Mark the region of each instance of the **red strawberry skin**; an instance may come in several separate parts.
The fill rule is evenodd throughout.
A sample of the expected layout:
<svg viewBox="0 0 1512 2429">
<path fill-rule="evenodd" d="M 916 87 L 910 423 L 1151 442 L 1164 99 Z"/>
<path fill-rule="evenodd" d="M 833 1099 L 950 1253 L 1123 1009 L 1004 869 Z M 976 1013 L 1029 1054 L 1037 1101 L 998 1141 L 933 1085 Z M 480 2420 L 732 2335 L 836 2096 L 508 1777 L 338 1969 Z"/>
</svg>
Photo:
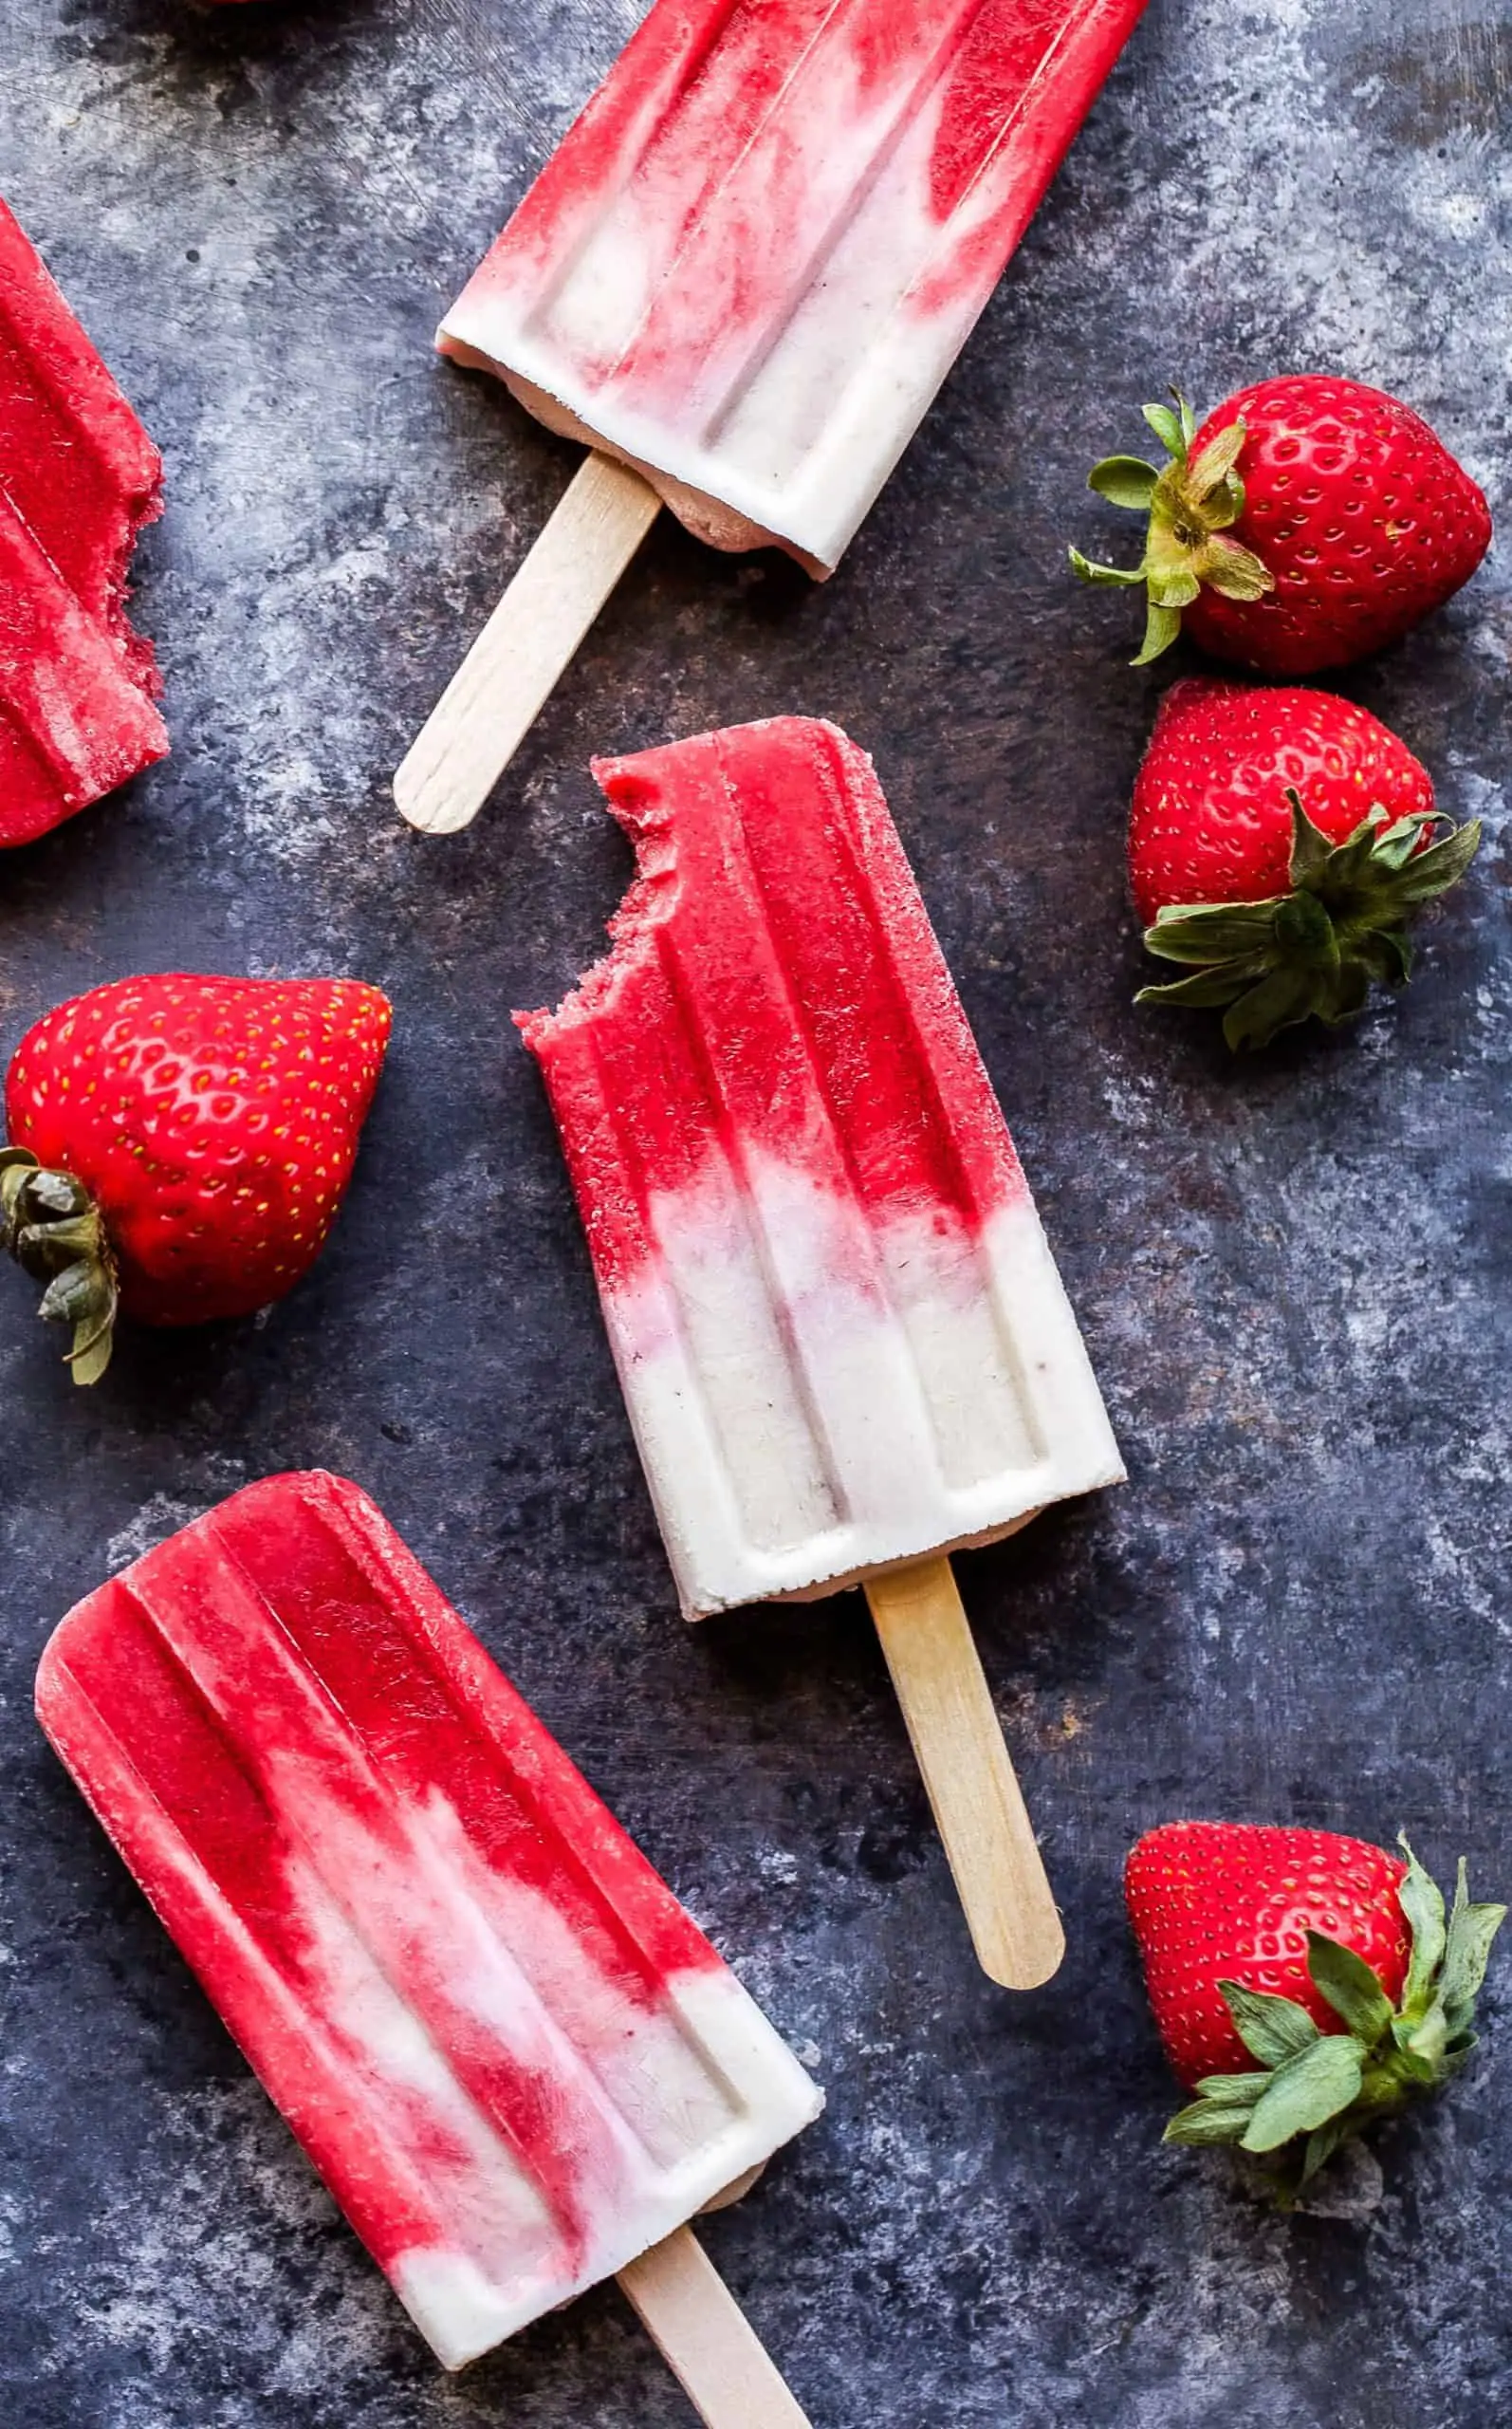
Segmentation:
<svg viewBox="0 0 1512 2429">
<path fill-rule="evenodd" d="M 1314 1929 L 1354 1949 L 1376 1974 L 1393 2005 L 1399 2001 L 1411 1956 L 1411 1935 L 1397 1894 L 1407 1867 L 1396 1856 L 1367 1843 L 1319 1829 L 1174 1821 L 1146 1833 L 1130 1852 L 1125 1870 L 1126 1900 L 1158 2029 L 1173 2068 L 1189 2088 L 1208 2075 L 1251 2071 L 1256 2064 L 1238 2036 L 1218 1985 L 1224 1978 L 1302 2004 L 1324 2033 L 1344 2031 L 1344 2024 L 1315 1989 L 1307 1970 L 1307 1932 Z"/>
<path fill-rule="evenodd" d="M 102 1214 L 119 1270 L 122 1311 L 146 1325 L 176 1326 L 249 1314 L 289 1291 L 320 1254 L 352 1174 L 360 1136 L 381 1069 L 392 1022 L 392 1009 L 379 992 L 356 980 L 263 981 L 174 974 L 130 978 L 94 990 L 52 1011 L 21 1040 L 6 1080 L 9 1140 L 85 1185 Z"/>
<path fill-rule="evenodd" d="M 1211 655 L 1267 674 L 1294 677 L 1345 664 L 1392 643 L 1447 601 L 1476 570 L 1491 542 L 1491 515 L 1482 491 L 1417 413 L 1384 392 L 1346 380 L 1301 375 L 1258 382 L 1230 398 L 1208 417 L 1191 443 L 1191 460 L 1241 416 L 1247 433 L 1237 469 L 1245 488 L 1245 507 L 1228 535 L 1258 554 L 1275 579 L 1275 591 L 1255 602 L 1229 601 L 1206 585 L 1182 617 L 1187 635 Z"/>
<path fill-rule="evenodd" d="M 1371 713 L 1333 695 L 1299 687 L 1266 688 L 1226 678 L 1192 677 L 1177 681 L 1164 695 L 1134 790 L 1129 831 L 1130 873 L 1136 907 L 1146 926 L 1167 905 L 1263 900 L 1288 891 L 1292 829 L 1286 788 L 1295 787 L 1312 822 L 1336 844 L 1344 842 L 1376 803 L 1393 819 L 1435 807 L 1431 778 L 1407 747 Z"/>
</svg>

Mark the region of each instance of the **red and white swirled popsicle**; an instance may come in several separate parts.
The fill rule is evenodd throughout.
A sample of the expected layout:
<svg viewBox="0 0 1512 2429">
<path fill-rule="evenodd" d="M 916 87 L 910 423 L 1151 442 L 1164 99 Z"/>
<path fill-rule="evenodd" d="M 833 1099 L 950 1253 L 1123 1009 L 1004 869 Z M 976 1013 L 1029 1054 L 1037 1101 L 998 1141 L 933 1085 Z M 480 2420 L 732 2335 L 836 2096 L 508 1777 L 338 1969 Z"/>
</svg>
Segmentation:
<svg viewBox="0 0 1512 2429">
<path fill-rule="evenodd" d="M 834 568 L 955 360 L 1143 7 L 1145 0 L 659 0 L 441 324 L 442 351 L 497 373 L 539 417 L 599 451 L 522 572 L 512 612 L 500 612 L 400 772 L 396 790 L 407 817 L 438 832 L 465 823 L 481 802 L 664 500 L 693 531 L 721 548 L 779 545 L 820 577 Z"/>
<path fill-rule="evenodd" d="M 636 844 L 639 876 L 611 926 L 614 948 L 557 1011 L 522 1017 L 561 1126 L 622 1385 L 686 1614 L 692 1619 L 763 1597 L 820 1595 L 862 1579 L 876 1608 L 930 1589 L 933 1650 L 948 1639 L 961 1695 L 968 1645 L 944 1553 L 1011 1532 L 1048 1502 L 1117 1481 L 1123 1472 L 1094 1377 L 1012 1143 L 868 758 L 832 725 L 786 716 L 594 765 L 614 813 Z M 1006 1979 L 1034 1960 L 1015 1955 L 961 1876 L 989 1845 L 1002 1736 L 977 1697 L 983 1742 L 946 1749 L 930 1790 L 966 1808 L 943 1827 L 985 1961 Z M 916 1741 L 931 1725 L 899 1678 Z M 895 1676 L 908 1656 L 877 1609 Z"/>
<path fill-rule="evenodd" d="M 339 1478 L 307 1473 L 249 1487 L 99 1590 L 61 1622 L 43 1657 L 36 1697 L 43 1726 L 311 2159 L 441 2360 L 453 2368 L 617 2271 L 655 2331 L 656 2269 L 690 2266 L 686 2237 L 654 2269 L 643 2259 L 813 2119 L 821 2098 L 738 1981 L 367 1497 Z M 747 2329 L 744 2359 L 773 2400 L 750 2418 L 787 2429 L 802 2417 Z"/>
<path fill-rule="evenodd" d="M 162 467 L 157 450 L 9 210 L 0 201 L 0 847 L 31 841 L 165 754 L 169 743 L 156 701 L 161 688 L 150 646 L 126 621 L 127 568 L 138 531 L 161 511 Z"/>
</svg>

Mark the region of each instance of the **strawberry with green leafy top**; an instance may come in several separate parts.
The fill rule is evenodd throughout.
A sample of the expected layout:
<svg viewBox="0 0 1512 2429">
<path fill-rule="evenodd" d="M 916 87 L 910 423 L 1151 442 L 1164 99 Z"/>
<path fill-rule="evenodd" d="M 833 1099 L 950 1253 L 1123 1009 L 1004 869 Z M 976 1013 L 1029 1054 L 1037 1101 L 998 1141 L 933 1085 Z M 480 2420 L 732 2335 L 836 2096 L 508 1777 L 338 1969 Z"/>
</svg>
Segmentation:
<svg viewBox="0 0 1512 2429">
<path fill-rule="evenodd" d="M 72 1327 L 74 1381 L 94 1382 L 108 1365 L 117 1311 L 149 1326 L 181 1326 L 249 1314 L 293 1289 L 323 1247 L 351 1176 L 360 1131 L 378 1081 L 392 1024 L 391 1006 L 375 988 L 351 980 L 264 981 L 172 974 L 130 978 L 93 990 L 44 1016 L 16 1048 L 5 1086 L 9 1146 L 0 1153 L 0 1245 L 46 1288 L 41 1313 Z"/>
<path fill-rule="evenodd" d="M 1479 846 L 1479 823 L 1457 829 L 1436 812 L 1429 773 L 1394 734 L 1365 710 L 1329 694 L 1299 687 L 1270 688 L 1216 678 L 1186 678 L 1166 692 L 1134 788 L 1128 834 L 1132 885 L 1151 953 L 1191 971 L 1184 979 L 1141 991 L 1139 1002 L 1226 1009 L 1225 1033 L 1233 1048 L 1264 1046 L 1282 1028 L 1315 1016 L 1334 1025 L 1364 1010 L 1373 981 L 1402 985 L 1413 966 L 1408 925 L 1419 908 L 1457 881 Z"/>
<path fill-rule="evenodd" d="M 1088 484 L 1113 503 L 1148 516 L 1146 549 L 1137 567 L 1123 569 L 1093 563 L 1073 548 L 1072 566 L 1089 583 L 1143 587 L 1148 599 L 1146 636 L 1135 665 L 1159 657 L 1182 629 L 1209 654 L 1273 676 L 1295 677 L 1351 662 L 1397 640 L 1462 587 L 1484 557 L 1493 531 L 1484 493 L 1417 413 L 1384 392 L 1340 378 L 1296 375 L 1261 381 L 1226 399 L 1199 428 L 1184 399 L 1143 410 L 1167 454 L 1163 468 L 1131 456 L 1114 456 L 1096 466 Z"/>
<path fill-rule="evenodd" d="M 1475 2005 L 1504 1906 L 1469 1902 L 1463 1860 L 1451 1912 L 1403 1838 L 1405 1862 L 1370 1844 L 1323 1830 L 1178 1821 L 1149 1831 L 1130 1852 L 1125 1874 L 1126 1899 L 1160 2033 L 1177 2075 L 1198 2096 L 1167 2125 L 1166 2140 L 1199 2145 L 1230 2144 L 1275 2160 L 1285 2188 L 1297 2191 L 1342 2142 L 1460 2073 L 1474 2048 Z"/>
</svg>

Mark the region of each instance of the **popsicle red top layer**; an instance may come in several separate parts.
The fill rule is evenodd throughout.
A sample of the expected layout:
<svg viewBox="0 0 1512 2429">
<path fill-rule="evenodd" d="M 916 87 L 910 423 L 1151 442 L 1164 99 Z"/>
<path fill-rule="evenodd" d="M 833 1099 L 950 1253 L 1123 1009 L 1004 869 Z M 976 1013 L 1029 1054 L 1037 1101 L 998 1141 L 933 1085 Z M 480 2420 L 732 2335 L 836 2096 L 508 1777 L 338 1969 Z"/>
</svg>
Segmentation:
<svg viewBox="0 0 1512 2429">
<path fill-rule="evenodd" d="M 810 2121 L 819 2096 L 728 1970 L 367 1498 L 354 1485 L 318 1474 L 277 1477 L 238 1494 L 96 1593 L 63 1621 L 43 1657 L 36 1699 L 43 1725 L 323 2176 L 443 2360 L 454 2366 L 647 2249 Z"/>
<path fill-rule="evenodd" d="M 153 702 L 160 689 L 150 645 L 132 630 L 125 614 L 128 563 L 138 529 L 161 511 L 161 462 L 155 448 L 9 209 L 0 201 L 0 845 L 28 841 L 166 752 L 168 739 Z"/>
<path fill-rule="evenodd" d="M 765 1594 L 804 1590 L 1002 1530 L 1045 1500 L 1117 1475 L 1118 1458 L 1004 1121 L 868 759 L 833 726 L 783 717 L 595 766 L 612 809 L 636 844 L 639 876 L 611 927 L 615 948 L 559 1010 L 520 1022 L 544 1071 L 571 1169 L 627 1399 L 689 1614 Z"/>
<path fill-rule="evenodd" d="M 442 324 L 443 350 L 501 370 L 548 419 L 561 408 L 586 433 L 649 470 L 680 513 L 721 545 L 747 546 L 768 531 L 821 571 L 834 565 L 954 360 L 1143 5 L 1143 0 L 659 0 Z M 690 491 L 733 510 L 735 526 L 700 516 Z"/>
</svg>

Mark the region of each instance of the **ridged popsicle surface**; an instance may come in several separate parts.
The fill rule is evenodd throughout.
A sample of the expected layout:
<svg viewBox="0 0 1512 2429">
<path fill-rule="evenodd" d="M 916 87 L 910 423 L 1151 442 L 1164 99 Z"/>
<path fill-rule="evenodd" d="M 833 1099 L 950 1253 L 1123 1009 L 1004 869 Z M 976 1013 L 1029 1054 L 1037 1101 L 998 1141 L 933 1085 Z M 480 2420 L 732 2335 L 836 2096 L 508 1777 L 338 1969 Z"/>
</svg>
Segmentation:
<svg viewBox="0 0 1512 2429">
<path fill-rule="evenodd" d="M 686 1612 L 692 1617 L 765 1596 L 821 1591 L 879 1567 L 1006 1531 L 1047 1501 L 1115 1480 L 1123 1473 L 1089 1365 L 1001 1112 L 868 758 L 835 727 L 784 717 L 595 765 L 598 777 L 636 850 L 639 876 L 610 928 L 615 947 L 557 1011 L 520 1017 L 549 1088 L 588 1236 L 611 1340 Z"/>
<path fill-rule="evenodd" d="M 38 1676 L 42 1723 L 315 2164 L 444 2362 L 454 2367 L 648 2249 L 810 2121 L 820 2097 L 728 1968 L 377 1511 L 357 1487 L 317 1473 L 249 1487 L 78 1605 L 53 1635 Z"/>
</svg>

